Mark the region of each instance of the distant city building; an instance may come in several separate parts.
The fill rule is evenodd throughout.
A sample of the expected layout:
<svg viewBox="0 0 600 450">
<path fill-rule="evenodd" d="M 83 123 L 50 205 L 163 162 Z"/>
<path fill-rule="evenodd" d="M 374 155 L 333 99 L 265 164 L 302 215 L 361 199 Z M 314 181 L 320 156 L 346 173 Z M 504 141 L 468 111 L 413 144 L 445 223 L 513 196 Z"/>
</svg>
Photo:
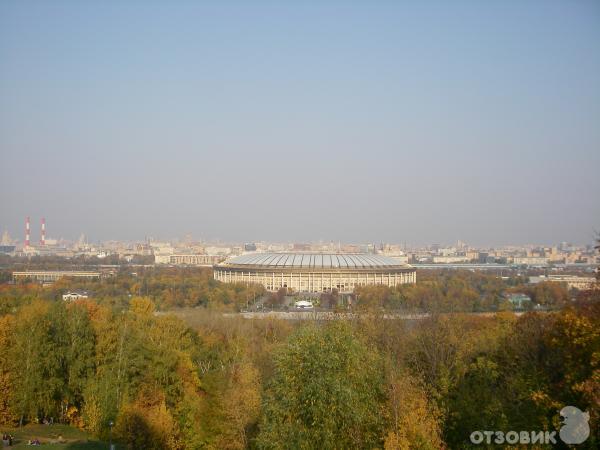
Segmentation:
<svg viewBox="0 0 600 450">
<path fill-rule="evenodd" d="M 147 256 L 154 254 L 152 248 L 149 244 L 145 243 L 136 243 L 133 248 L 133 253 L 138 255 Z"/>
<path fill-rule="evenodd" d="M 89 279 L 98 279 L 102 276 L 100 272 L 84 271 L 24 271 L 20 272 L 13 272 L 12 276 L 15 281 L 20 280 L 29 280 L 47 283 L 48 282 L 54 282 L 64 277 L 82 278 Z"/>
<path fill-rule="evenodd" d="M 409 259 L 408 255 L 403 252 L 399 246 L 395 245 L 381 244 L 378 254 L 380 254 L 393 259 L 400 264 L 407 264 Z"/>
<path fill-rule="evenodd" d="M 591 289 L 596 281 L 595 277 L 587 277 L 568 275 L 550 275 L 546 276 L 536 276 L 530 277 L 530 283 L 535 284 L 541 282 L 548 281 L 566 283 L 569 289 L 573 289 L 584 290 Z"/>
<path fill-rule="evenodd" d="M 296 252 L 306 252 L 311 251 L 311 246 L 310 244 L 302 243 L 294 243 L 292 249 Z"/>
<path fill-rule="evenodd" d="M 466 256 L 459 256 L 455 255 L 449 256 L 450 255 L 446 255 L 442 256 L 433 256 L 433 263 L 438 264 L 447 264 L 458 263 L 469 262 L 470 260 L 471 259 Z"/>
<path fill-rule="evenodd" d="M 514 257 L 513 262 L 516 265 L 539 266 L 544 266 L 548 264 L 548 260 L 546 257 L 534 256 L 529 256 L 525 257 Z"/>
<path fill-rule="evenodd" d="M 170 264 L 170 256 L 174 254 L 174 248 L 167 244 L 156 244 L 152 243 L 152 248 L 155 259 L 155 264 Z"/>
<path fill-rule="evenodd" d="M 2 235 L 2 237 L 0 241 L 0 245 L 6 246 L 9 245 L 13 245 L 13 241 L 10 236 L 8 232 L 8 231 L 5 230 Z"/>
<path fill-rule="evenodd" d="M 177 265 L 209 266 L 212 266 L 221 262 L 225 260 L 225 257 L 216 255 L 194 254 L 178 254 L 174 255 L 170 255 L 169 258 L 168 264 Z"/>
<path fill-rule="evenodd" d="M 244 251 L 249 252 L 255 252 L 257 249 L 257 247 L 255 243 L 246 243 L 244 246 Z"/>
<path fill-rule="evenodd" d="M 357 286 L 377 285 L 396 286 L 402 284 L 416 282 L 416 270 L 411 266 L 399 263 L 394 259 L 380 255 L 364 254 L 278 253 L 260 253 L 245 255 L 230 259 L 216 266 L 214 270 L 214 278 L 223 282 L 261 283 L 268 291 L 276 291 L 284 287 L 295 292 L 329 292 L 336 288 L 341 293 L 351 293 Z"/>
<path fill-rule="evenodd" d="M 477 252 L 477 262 L 485 264 L 489 264 L 497 262 L 496 261 L 496 257 L 486 252 Z"/>
<path fill-rule="evenodd" d="M 454 264 L 450 263 L 441 265 L 442 264 L 422 263 L 418 262 L 413 265 L 416 269 L 435 270 L 439 270 L 440 268 L 447 269 L 488 270 L 496 270 L 511 269 L 513 266 L 507 264 L 489 263 L 458 263 Z"/>
<path fill-rule="evenodd" d="M 206 246 L 205 249 L 206 254 L 211 255 L 218 255 L 227 256 L 231 254 L 232 253 L 232 249 L 233 248 L 229 247 L 228 247 Z"/>
<path fill-rule="evenodd" d="M 0 245 L 0 254 L 11 254 L 15 252 L 16 246 L 14 245 Z"/>
</svg>

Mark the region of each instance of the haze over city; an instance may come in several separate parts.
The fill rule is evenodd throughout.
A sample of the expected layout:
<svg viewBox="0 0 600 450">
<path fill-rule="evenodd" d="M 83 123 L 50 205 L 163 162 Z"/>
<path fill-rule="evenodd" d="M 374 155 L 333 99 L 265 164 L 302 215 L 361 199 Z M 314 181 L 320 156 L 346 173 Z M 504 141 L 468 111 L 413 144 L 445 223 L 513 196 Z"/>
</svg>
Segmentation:
<svg viewBox="0 0 600 450">
<path fill-rule="evenodd" d="M 3 0 L 0 4 L 0 429 L 2 448 L 50 447 L 55 450 L 356 449 L 600 448 L 600 2 L 596 0 L 297 0 L 85 0 Z"/>
<path fill-rule="evenodd" d="M 47 217 L 51 236 L 76 239 L 82 231 L 92 240 L 184 237 L 238 241 L 307 241 L 449 243 L 461 239 L 475 245 L 573 242 L 590 244 L 600 224 L 600 126 L 600 5 L 596 2 L 380 2 L 375 5 L 341 2 L 278 4 L 267 2 L 160 3 L 156 2 L 24 2 L 0 3 L 0 149 L 0 228 L 21 239 L 25 216 Z"/>
</svg>

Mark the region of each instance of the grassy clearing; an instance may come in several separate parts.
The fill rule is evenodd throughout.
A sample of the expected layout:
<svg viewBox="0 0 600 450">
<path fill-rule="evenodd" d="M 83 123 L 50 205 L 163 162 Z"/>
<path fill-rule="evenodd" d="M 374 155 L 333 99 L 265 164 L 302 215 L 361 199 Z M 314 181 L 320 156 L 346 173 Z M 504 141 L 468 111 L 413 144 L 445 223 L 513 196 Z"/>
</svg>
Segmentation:
<svg viewBox="0 0 600 450">
<path fill-rule="evenodd" d="M 37 439 L 42 443 L 41 447 L 50 447 L 58 450 L 62 449 L 75 450 L 106 450 L 110 447 L 108 442 L 102 442 L 95 439 L 87 433 L 74 427 L 58 424 L 49 426 L 47 425 L 32 424 L 19 428 L 12 428 L 6 427 L 0 429 L 0 434 L 5 433 L 11 434 L 14 438 L 12 447 L 8 447 L 16 450 L 37 448 L 27 445 L 29 440 Z"/>
</svg>

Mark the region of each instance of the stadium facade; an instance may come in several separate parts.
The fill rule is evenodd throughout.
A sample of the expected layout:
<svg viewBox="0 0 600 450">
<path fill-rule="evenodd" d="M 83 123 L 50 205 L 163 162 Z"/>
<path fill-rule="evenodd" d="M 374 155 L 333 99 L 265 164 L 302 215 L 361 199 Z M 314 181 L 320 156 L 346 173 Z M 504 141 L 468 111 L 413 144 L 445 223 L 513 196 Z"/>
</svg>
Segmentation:
<svg viewBox="0 0 600 450">
<path fill-rule="evenodd" d="M 400 263 L 391 258 L 380 255 L 367 254 L 277 253 L 253 253 L 232 258 L 214 267 L 214 279 L 224 282 L 260 283 L 269 291 L 276 291 L 282 288 L 286 288 L 294 292 L 328 292 L 336 289 L 341 293 L 351 293 L 356 286 L 377 285 L 394 286 L 416 282 L 416 269 L 409 265 Z"/>
</svg>

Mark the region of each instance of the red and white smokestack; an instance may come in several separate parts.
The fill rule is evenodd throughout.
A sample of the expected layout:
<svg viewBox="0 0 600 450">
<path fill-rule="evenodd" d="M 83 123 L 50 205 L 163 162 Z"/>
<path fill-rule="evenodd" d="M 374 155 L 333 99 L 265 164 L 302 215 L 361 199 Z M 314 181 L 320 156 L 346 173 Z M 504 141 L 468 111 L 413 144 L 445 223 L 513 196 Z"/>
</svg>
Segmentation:
<svg viewBox="0 0 600 450">
<path fill-rule="evenodd" d="M 25 238 L 25 247 L 29 247 L 30 245 L 30 218 L 29 215 L 26 219 Z"/>
<path fill-rule="evenodd" d="M 40 245 L 43 246 L 45 245 L 45 237 L 46 229 L 45 218 L 42 218 L 41 221 L 41 236 Z"/>
</svg>

